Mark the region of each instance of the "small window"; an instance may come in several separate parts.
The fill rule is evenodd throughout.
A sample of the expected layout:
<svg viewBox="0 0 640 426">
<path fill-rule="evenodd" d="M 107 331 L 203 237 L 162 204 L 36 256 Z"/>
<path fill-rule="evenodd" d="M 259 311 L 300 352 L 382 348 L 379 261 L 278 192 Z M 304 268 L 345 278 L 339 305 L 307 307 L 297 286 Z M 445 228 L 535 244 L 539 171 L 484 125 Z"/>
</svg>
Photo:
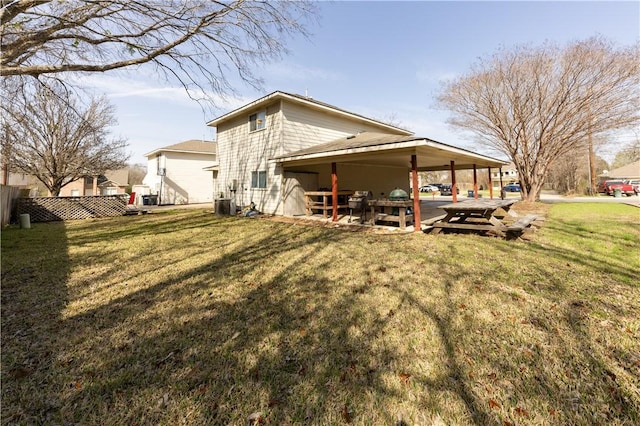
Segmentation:
<svg viewBox="0 0 640 426">
<path fill-rule="evenodd" d="M 260 130 L 265 128 L 266 120 L 266 111 L 262 111 L 255 114 L 250 115 L 249 118 L 250 132 Z"/>
<path fill-rule="evenodd" d="M 267 185 L 267 172 L 265 171 L 253 171 L 251 177 L 251 188 L 253 188 L 266 189 Z"/>
</svg>

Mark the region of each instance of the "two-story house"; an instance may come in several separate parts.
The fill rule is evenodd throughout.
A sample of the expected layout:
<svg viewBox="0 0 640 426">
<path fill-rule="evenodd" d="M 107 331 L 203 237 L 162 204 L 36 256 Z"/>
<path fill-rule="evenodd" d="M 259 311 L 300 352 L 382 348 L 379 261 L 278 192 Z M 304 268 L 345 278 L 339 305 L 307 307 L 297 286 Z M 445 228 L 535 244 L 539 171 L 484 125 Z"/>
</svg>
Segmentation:
<svg viewBox="0 0 640 426">
<path fill-rule="evenodd" d="M 408 191 L 412 185 L 408 177 L 412 171 L 417 178 L 417 171 L 502 167 L 504 162 L 422 137 L 416 137 L 409 131 L 335 107 L 308 97 L 277 91 L 212 120 L 207 124 L 217 129 L 217 163 L 208 169 L 214 171 L 214 193 L 230 198 L 240 207 L 254 202 L 259 210 L 266 213 L 284 215 L 295 215 L 304 213 L 304 191 L 332 190 L 336 184 L 342 189 L 370 191 L 377 197 L 383 197 L 397 187 Z"/>
<path fill-rule="evenodd" d="M 216 143 L 212 141 L 188 140 L 156 149 L 146 154 L 147 160 L 147 172 L 142 183 L 147 186 L 150 193 L 157 195 L 159 204 L 183 204 L 212 202 L 214 194 L 210 171 L 204 169 L 216 160 Z"/>
</svg>

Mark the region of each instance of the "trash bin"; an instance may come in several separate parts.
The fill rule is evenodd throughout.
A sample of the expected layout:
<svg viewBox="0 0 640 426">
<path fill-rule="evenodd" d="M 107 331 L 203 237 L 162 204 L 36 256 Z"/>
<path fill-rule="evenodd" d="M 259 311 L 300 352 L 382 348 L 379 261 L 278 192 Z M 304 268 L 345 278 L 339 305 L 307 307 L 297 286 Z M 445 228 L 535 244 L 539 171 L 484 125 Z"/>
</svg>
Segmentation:
<svg viewBox="0 0 640 426">
<path fill-rule="evenodd" d="M 150 205 L 150 200 L 149 195 L 142 195 L 143 205 Z"/>
<path fill-rule="evenodd" d="M 474 196 L 474 190 L 468 190 L 468 198 L 473 198 Z"/>
<path fill-rule="evenodd" d="M 149 195 L 149 205 L 157 205 L 158 203 L 158 195 Z"/>
<path fill-rule="evenodd" d="M 19 219 L 20 224 L 20 228 L 25 229 L 29 229 L 31 228 L 30 221 L 30 214 L 20 214 Z"/>
<path fill-rule="evenodd" d="M 618 198 L 622 197 L 622 193 L 620 188 L 615 188 L 614 191 L 614 197 Z"/>
</svg>

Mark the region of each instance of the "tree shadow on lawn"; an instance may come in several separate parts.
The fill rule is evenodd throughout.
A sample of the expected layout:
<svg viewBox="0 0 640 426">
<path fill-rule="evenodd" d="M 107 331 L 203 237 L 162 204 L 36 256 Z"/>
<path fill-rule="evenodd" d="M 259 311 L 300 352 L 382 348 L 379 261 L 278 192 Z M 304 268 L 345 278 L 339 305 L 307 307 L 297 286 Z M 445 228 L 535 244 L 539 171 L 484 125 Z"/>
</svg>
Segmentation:
<svg viewBox="0 0 640 426">
<path fill-rule="evenodd" d="M 223 255 L 131 293 L 59 320 L 66 298 L 57 299 L 56 325 L 42 330 L 46 334 L 34 355 L 47 359 L 48 367 L 35 370 L 11 385 L 14 395 L 4 392 L 3 405 L 12 421 L 32 423 L 67 423 L 98 424 L 110 423 L 167 424 L 177 422 L 193 424 L 241 424 L 254 411 L 271 424 L 394 423 L 402 410 L 408 418 L 431 411 L 419 408 L 421 402 L 407 401 L 408 394 L 422 396 L 421 372 L 412 372 L 414 358 L 405 354 L 407 342 L 394 341 L 408 314 L 397 300 L 378 300 L 379 294 L 395 295 L 391 280 L 411 280 L 411 269 L 398 271 L 392 276 L 382 267 L 384 254 L 375 244 L 379 239 L 372 237 L 366 250 L 350 253 L 347 247 L 363 240 L 353 234 L 330 230 L 273 225 L 271 234 L 244 242 Z M 454 413 L 463 422 L 491 423 L 490 419 L 457 377 L 455 360 L 443 360 L 451 372 L 428 383 L 437 392 L 446 392 L 459 404 L 443 415 Z M 366 255 L 373 257 L 354 263 L 352 269 L 337 277 L 333 267 Z M 453 338 L 442 353 L 447 358 L 456 342 Z M 37 303 L 39 295 L 32 293 L 24 304 Z M 446 337 L 448 324 L 441 322 L 439 334 Z M 363 298 L 377 301 L 379 305 L 362 303 Z M 235 222 L 214 224 L 223 228 Z M 439 402 L 432 402 L 436 415 Z M 184 248 L 193 242 L 184 241 Z"/>
<path fill-rule="evenodd" d="M 478 387 L 481 380 L 471 378 L 464 354 L 474 353 L 469 341 L 474 322 L 461 308 L 460 287 L 477 271 L 457 269 L 454 256 L 421 275 L 412 261 L 398 264 L 387 262 L 388 238 L 270 223 L 268 232 L 228 244 L 217 254 L 215 245 L 244 228 L 260 230 L 267 225 L 241 220 L 203 221 L 202 240 L 183 240 L 173 248 L 180 258 L 205 255 L 197 265 L 174 272 L 169 264 L 159 268 L 163 277 L 145 286 L 57 321 L 56 325 L 36 324 L 46 334 L 34 353 L 50 363 L 7 386 L 3 380 L 3 414 L 3 424 L 11 420 L 20 423 L 141 424 L 244 424 L 250 414 L 269 424 L 393 424 L 401 412 L 408 424 L 425 424 L 440 420 L 452 424 L 500 424 L 511 415 L 505 402 L 500 410 L 493 408 Z M 556 376 L 543 376 L 531 380 L 533 396 L 545 402 L 563 392 Z M 432 258 L 420 252 L 430 240 L 409 238 L 394 248 L 402 257 L 428 260 Z M 517 375 L 512 365 L 497 361 L 494 370 Z M 491 345 L 479 346 L 479 359 L 490 358 Z M 37 303 L 39 294 L 30 291 L 23 306 Z M 60 295 L 57 318 L 68 296 Z M 572 410 L 572 406 L 564 401 L 558 410 Z M 588 336 L 578 336 L 588 349 Z M 73 237 L 74 244 L 91 239 Z M 159 229 L 168 229 L 173 225 L 162 222 Z M 5 298 L 3 291 L 3 338 Z M 535 362 L 544 363 L 542 355 Z"/>
<path fill-rule="evenodd" d="M 325 246 L 338 247 L 345 238 L 345 234 L 300 229 L 295 243 L 291 243 L 291 232 L 280 226 L 280 231 L 251 243 L 210 263 L 100 308 L 71 319 L 69 327 L 76 328 L 96 317 L 110 316 L 113 325 L 129 321 L 139 312 L 150 307 L 144 302 L 161 303 L 160 297 L 188 301 L 199 297 L 198 290 L 213 291 L 236 285 L 248 287 L 237 300 L 206 300 L 203 304 L 179 305 L 166 312 L 166 318 L 146 318 L 140 322 L 156 323 L 158 330 L 147 336 L 136 336 L 107 353 L 101 351 L 102 370 L 110 373 L 110 377 L 95 378 L 82 390 L 63 403 L 65 407 L 80 405 L 75 413 L 66 412 L 62 418 L 68 421 L 93 422 L 92 415 L 118 412 L 111 420 L 118 422 L 170 423 L 181 419 L 188 412 L 192 413 L 189 424 L 240 424 L 252 413 L 259 411 L 270 424 L 304 423 L 319 424 L 348 422 L 357 418 L 360 422 L 393 423 L 397 412 L 378 413 L 374 401 L 403 405 L 402 371 L 395 371 L 398 360 L 393 343 L 385 343 L 385 334 L 394 316 L 385 311 L 371 312 L 359 303 L 365 278 L 372 275 L 357 269 L 342 282 L 330 276 L 331 266 L 344 259 L 337 250 L 321 250 Z M 453 360 L 447 360 L 452 372 L 430 383 L 437 390 L 446 390 L 464 401 L 468 412 L 463 417 L 481 424 L 490 424 L 489 418 L 460 383 Z M 266 258 L 281 262 L 277 274 L 263 281 L 242 283 Z M 445 355 L 450 356 L 454 344 L 447 339 L 447 322 L 439 322 L 440 333 L 448 343 Z M 93 351 L 108 344 L 99 337 L 91 346 Z M 179 287 L 186 280 L 192 283 L 188 286 Z"/>
<path fill-rule="evenodd" d="M 55 388 L 60 378 L 52 376 L 50 367 L 58 358 L 56 336 L 64 326 L 61 314 L 69 298 L 66 285 L 71 265 L 68 254 L 68 242 L 66 236 L 66 226 L 63 221 L 44 224 L 34 223 L 30 229 L 20 229 L 14 226 L 2 229 L 2 285 L 1 289 L 2 323 L 1 377 L 2 387 L 2 423 L 46 423 L 49 415 L 55 408 L 48 398 L 32 398 L 43 388 Z M 28 413 L 38 413 L 38 421 Z"/>
</svg>

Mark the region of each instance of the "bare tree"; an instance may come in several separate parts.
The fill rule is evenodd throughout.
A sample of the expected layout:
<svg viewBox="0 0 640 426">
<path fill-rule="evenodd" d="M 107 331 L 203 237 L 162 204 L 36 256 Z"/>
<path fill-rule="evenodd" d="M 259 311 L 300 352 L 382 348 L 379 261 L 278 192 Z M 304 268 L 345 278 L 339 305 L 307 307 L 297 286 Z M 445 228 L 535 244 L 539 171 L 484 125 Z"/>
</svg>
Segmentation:
<svg viewBox="0 0 640 426">
<path fill-rule="evenodd" d="M 142 184 L 142 182 L 147 172 L 147 165 L 137 163 L 129 165 L 129 185 L 138 185 Z"/>
<path fill-rule="evenodd" d="M 631 141 L 626 144 L 617 152 L 615 157 L 612 163 L 611 168 L 613 169 L 627 165 L 635 162 L 640 160 L 640 138 L 636 137 L 636 139 Z"/>
<path fill-rule="evenodd" d="M 438 99 L 440 104 L 454 113 L 449 123 L 458 128 L 472 132 L 480 143 L 506 155 L 513 161 L 521 179 L 523 200 L 538 200 L 547 172 L 556 159 L 585 146 L 590 137 L 637 125 L 640 121 L 640 45 L 626 48 L 617 48 L 603 38 L 591 38 L 585 41 L 575 42 L 563 48 L 548 43 L 540 47 L 517 47 L 510 50 L 503 50 L 473 67 L 470 73 L 446 84 Z"/>
<path fill-rule="evenodd" d="M 177 79 L 194 99 L 211 98 L 211 94 L 234 93 L 227 77 L 229 71 L 236 73 L 246 82 L 258 87 L 262 80 L 253 74 L 252 66 L 278 57 L 285 52 L 284 39 L 294 34 L 307 34 L 302 22 L 314 16 L 315 4 L 305 1 L 261 1 L 159 0 L 143 1 L 120 0 L 88 1 L 17 0 L 3 2 L 0 11 L 0 76 L 28 75 L 42 79 L 46 76 L 58 77 L 65 72 L 102 72 L 151 63 L 168 79 Z"/>
<path fill-rule="evenodd" d="M 61 188 L 67 184 L 80 178 L 99 175 L 110 169 L 116 169 L 124 167 L 128 158 L 124 151 L 127 145 L 124 139 L 109 139 L 109 128 L 116 124 L 113 107 L 103 98 L 91 99 L 86 108 L 77 101 L 69 91 L 59 86 L 55 91 L 52 86 L 20 84 L 10 87 L 7 79 L 3 80 L 4 92 L 7 96 L 1 107 L 2 115 L 2 160 L 13 168 L 34 176 L 43 183 L 53 196 L 59 195 Z"/>
</svg>

